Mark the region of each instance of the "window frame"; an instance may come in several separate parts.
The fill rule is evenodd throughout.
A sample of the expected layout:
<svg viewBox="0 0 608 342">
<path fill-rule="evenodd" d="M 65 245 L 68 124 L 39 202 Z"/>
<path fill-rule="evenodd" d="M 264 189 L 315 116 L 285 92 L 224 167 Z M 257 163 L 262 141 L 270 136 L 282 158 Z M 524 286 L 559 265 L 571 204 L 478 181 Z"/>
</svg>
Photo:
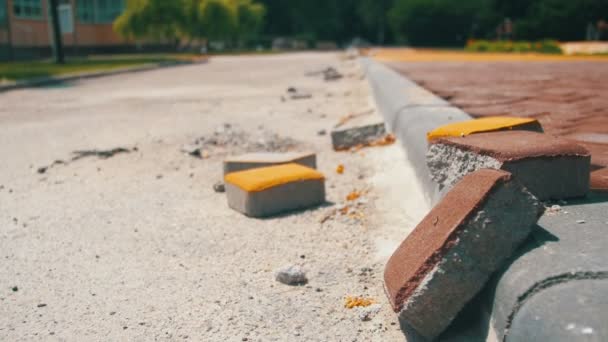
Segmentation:
<svg viewBox="0 0 608 342">
<path fill-rule="evenodd" d="M 43 0 L 13 0 L 11 9 L 13 14 L 15 18 L 19 19 L 32 20 L 44 20 L 46 15 L 44 9 Z M 25 8 L 31 8 L 29 10 L 38 9 L 38 13 L 34 14 L 30 13 L 31 14 L 25 14 Z M 17 8 L 21 8 L 18 14 Z"/>
<path fill-rule="evenodd" d="M 123 12 L 126 6 L 125 0 L 79 0 L 76 4 L 76 16 L 79 23 L 84 24 L 110 24 Z M 106 5 L 102 8 L 102 4 Z"/>
<path fill-rule="evenodd" d="M 4 26 L 8 21 L 8 9 L 7 5 L 8 1 L 6 0 L 0 0 L 0 26 Z"/>
</svg>

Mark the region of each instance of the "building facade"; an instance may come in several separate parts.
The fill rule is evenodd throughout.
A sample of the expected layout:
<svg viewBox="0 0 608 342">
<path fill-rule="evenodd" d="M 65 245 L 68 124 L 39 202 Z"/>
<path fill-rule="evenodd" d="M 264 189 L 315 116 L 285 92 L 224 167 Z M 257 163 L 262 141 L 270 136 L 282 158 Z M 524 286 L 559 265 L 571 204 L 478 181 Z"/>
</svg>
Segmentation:
<svg viewBox="0 0 608 342">
<path fill-rule="evenodd" d="M 64 45 L 67 53 L 80 54 L 99 52 L 116 52 L 127 49 L 134 45 L 122 39 L 113 31 L 112 26 L 114 19 L 120 15 L 125 7 L 126 0 L 60 0 L 59 15 Z M 0 59 L 15 58 L 14 59 L 44 57 L 50 55 L 51 51 L 52 33 L 48 0 L 0 0 Z"/>
</svg>

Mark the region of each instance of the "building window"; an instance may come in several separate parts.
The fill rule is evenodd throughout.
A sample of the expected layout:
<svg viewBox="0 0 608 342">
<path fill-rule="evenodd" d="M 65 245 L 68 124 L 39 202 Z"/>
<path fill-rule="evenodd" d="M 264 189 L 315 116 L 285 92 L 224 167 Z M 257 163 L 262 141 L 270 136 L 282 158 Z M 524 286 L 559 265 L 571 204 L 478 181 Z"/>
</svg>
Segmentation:
<svg viewBox="0 0 608 342">
<path fill-rule="evenodd" d="M 6 0 L 0 0 L 0 24 L 3 25 L 6 23 L 7 17 L 6 4 Z"/>
<path fill-rule="evenodd" d="M 13 0 L 13 12 L 15 16 L 19 18 L 36 19 L 41 19 L 43 15 L 42 6 L 42 0 Z"/>
<path fill-rule="evenodd" d="M 111 23 L 122 13 L 125 7 L 125 0 L 79 0 L 77 3 L 77 13 L 79 21 L 83 23 Z"/>
</svg>

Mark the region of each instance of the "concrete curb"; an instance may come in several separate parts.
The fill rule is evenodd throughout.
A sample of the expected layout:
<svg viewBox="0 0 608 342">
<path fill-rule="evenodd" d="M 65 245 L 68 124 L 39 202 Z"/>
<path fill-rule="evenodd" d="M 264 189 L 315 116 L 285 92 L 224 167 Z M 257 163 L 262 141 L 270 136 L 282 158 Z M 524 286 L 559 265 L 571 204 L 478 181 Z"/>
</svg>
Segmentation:
<svg viewBox="0 0 608 342">
<path fill-rule="evenodd" d="M 438 127 L 452 122 L 470 120 L 470 116 L 461 110 L 452 106 L 447 102 L 383 65 L 368 58 L 362 58 L 361 62 L 370 84 L 379 110 L 385 121 L 388 130 L 395 135 L 402 145 L 407 154 L 409 161 L 415 170 L 419 181 L 422 185 L 430 204 L 435 204 L 440 197 L 438 187 L 431 179 L 426 164 L 427 142 L 426 133 Z"/>
<path fill-rule="evenodd" d="M 191 65 L 207 63 L 207 59 L 193 62 L 181 61 L 171 61 L 154 64 L 146 64 L 141 66 L 133 67 L 121 68 L 113 70 L 90 72 L 80 73 L 54 77 L 46 77 L 38 78 L 22 81 L 18 81 L 13 83 L 0 85 L 0 93 L 18 89 L 40 87 L 67 82 L 111 76 L 148 71 L 166 68 Z"/>
<path fill-rule="evenodd" d="M 479 299 L 482 304 L 480 315 L 484 320 L 479 326 L 493 327 L 496 341 L 516 341 L 523 336 L 540 341 L 567 341 L 579 339 L 598 341 L 608 339 L 608 329 L 600 321 L 608 316 L 608 302 L 597 298 L 608 298 L 608 256 L 605 252 L 605 233 L 608 222 L 604 214 L 608 209 L 608 195 L 592 194 L 585 199 L 573 201 L 559 211 L 542 217 L 532 235 L 505 267 L 494 276 Z M 441 197 L 436 184 L 431 181 L 426 162 L 427 142 L 426 133 L 439 126 L 456 121 L 470 120 L 471 116 L 434 95 L 386 66 L 367 58 L 362 58 L 361 63 L 371 86 L 378 109 L 384 117 L 388 129 L 393 132 L 402 145 L 430 204 L 435 205 Z M 584 300 L 575 305 L 573 298 Z"/>
</svg>

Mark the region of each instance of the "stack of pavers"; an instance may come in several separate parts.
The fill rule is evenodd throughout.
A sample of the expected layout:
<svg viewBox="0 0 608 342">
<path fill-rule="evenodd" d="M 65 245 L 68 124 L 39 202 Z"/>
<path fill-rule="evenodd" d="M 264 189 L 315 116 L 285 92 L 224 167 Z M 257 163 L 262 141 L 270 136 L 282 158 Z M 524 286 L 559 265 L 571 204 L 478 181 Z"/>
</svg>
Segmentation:
<svg viewBox="0 0 608 342">
<path fill-rule="evenodd" d="M 224 163 L 224 177 L 228 202 L 231 208 L 250 217 L 266 217 L 290 211 L 309 208 L 325 202 L 325 194 L 324 175 L 316 170 L 316 157 L 314 153 L 254 153 L 226 159 Z"/>
<path fill-rule="evenodd" d="M 428 134 L 429 144 L 427 158 L 430 174 L 443 190 L 443 198 L 403 242 L 390 259 L 385 270 L 385 289 L 392 307 L 399 315 L 403 325 L 412 335 L 432 340 L 440 335 L 469 301 L 480 291 L 491 275 L 501 267 L 531 233 L 544 210 L 541 200 L 556 200 L 585 196 L 589 190 L 590 155 L 585 149 L 572 142 L 544 134 L 538 122 L 534 119 L 497 117 L 480 119 L 441 127 Z"/>
</svg>

